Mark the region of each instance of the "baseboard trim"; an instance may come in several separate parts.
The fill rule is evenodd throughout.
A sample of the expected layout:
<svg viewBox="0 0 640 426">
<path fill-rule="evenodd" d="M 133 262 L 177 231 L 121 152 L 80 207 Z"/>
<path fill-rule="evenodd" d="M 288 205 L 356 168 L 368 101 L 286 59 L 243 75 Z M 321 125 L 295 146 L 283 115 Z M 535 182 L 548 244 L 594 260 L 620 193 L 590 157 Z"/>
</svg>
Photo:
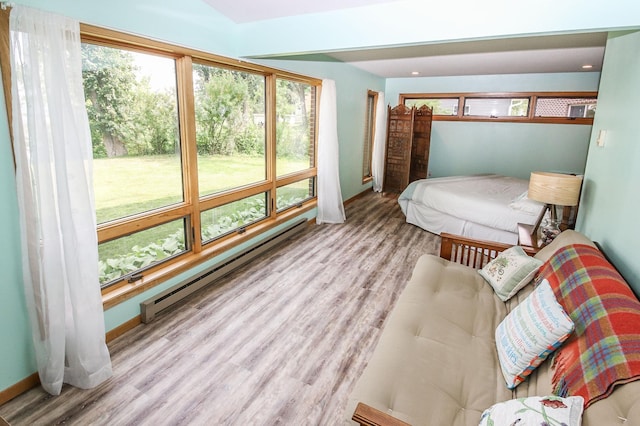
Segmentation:
<svg viewBox="0 0 640 426">
<path fill-rule="evenodd" d="M 343 203 L 345 206 L 353 202 L 369 193 L 373 191 L 373 189 L 372 188 L 368 188 L 344 201 L 344 203 Z"/>
<path fill-rule="evenodd" d="M 0 391 L 0 405 L 1 405 L 7 402 L 25 392 L 39 385 L 40 383 L 38 372 L 33 374 L 4 390 Z"/>
<path fill-rule="evenodd" d="M 108 343 L 132 329 L 141 324 L 141 316 L 139 315 L 122 324 L 111 330 L 106 333 L 106 342 Z"/>
</svg>

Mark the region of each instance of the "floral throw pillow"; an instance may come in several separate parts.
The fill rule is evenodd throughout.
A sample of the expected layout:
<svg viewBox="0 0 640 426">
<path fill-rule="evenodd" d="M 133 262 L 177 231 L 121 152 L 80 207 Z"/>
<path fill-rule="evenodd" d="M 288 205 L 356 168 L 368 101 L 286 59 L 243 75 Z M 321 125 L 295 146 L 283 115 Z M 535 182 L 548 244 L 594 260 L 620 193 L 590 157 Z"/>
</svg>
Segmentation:
<svg viewBox="0 0 640 426">
<path fill-rule="evenodd" d="M 584 401 L 581 396 L 562 398 L 554 396 L 533 396 L 535 397 L 520 398 L 496 404 L 483 412 L 478 426 L 506 426 L 511 425 L 534 426 L 580 426 L 582 417 Z"/>
<path fill-rule="evenodd" d="M 494 259 L 477 272 L 491 285 L 495 293 L 501 300 L 506 301 L 514 295 L 523 287 L 531 281 L 543 262 L 527 255 L 520 246 L 514 246 L 502 252 Z"/>
</svg>

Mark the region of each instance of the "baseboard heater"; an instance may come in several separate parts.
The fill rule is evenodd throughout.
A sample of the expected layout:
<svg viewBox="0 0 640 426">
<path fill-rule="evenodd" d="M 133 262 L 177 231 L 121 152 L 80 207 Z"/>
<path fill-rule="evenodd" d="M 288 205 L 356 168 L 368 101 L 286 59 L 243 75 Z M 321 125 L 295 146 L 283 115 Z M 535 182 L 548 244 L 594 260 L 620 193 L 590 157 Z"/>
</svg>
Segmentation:
<svg viewBox="0 0 640 426">
<path fill-rule="evenodd" d="M 149 323 L 155 319 L 156 314 L 170 306 L 180 301 L 189 295 L 202 288 L 209 285 L 255 258 L 275 246 L 303 230 L 306 225 L 307 219 L 300 219 L 270 238 L 252 245 L 231 257 L 212 266 L 201 273 L 197 276 L 184 281 L 140 303 L 141 317 L 143 323 Z"/>
</svg>

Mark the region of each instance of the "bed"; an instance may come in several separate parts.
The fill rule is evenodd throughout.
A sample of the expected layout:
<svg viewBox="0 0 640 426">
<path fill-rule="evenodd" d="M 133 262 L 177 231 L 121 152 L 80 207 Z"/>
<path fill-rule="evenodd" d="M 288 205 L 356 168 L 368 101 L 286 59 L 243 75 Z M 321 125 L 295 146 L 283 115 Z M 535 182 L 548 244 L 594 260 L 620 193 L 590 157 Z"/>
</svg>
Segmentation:
<svg viewBox="0 0 640 426">
<path fill-rule="evenodd" d="M 518 243 L 518 223 L 533 225 L 543 210 L 544 204 L 527 199 L 528 180 L 494 174 L 458 176 L 425 179 L 412 182 L 399 196 L 398 201 L 407 221 L 428 231 L 437 234 L 444 232 L 465 236 L 471 238 L 514 244 Z"/>
</svg>

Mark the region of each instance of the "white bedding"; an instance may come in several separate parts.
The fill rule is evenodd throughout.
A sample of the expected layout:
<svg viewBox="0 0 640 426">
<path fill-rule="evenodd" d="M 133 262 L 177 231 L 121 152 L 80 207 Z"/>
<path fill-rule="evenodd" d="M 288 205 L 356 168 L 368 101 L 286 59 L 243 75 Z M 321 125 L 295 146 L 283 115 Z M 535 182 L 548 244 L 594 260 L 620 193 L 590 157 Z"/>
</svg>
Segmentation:
<svg viewBox="0 0 640 426">
<path fill-rule="evenodd" d="M 517 223 L 534 224 L 544 205 L 527 199 L 523 196 L 528 187 L 528 180 L 491 174 L 487 175 L 456 176 L 452 177 L 427 179 L 412 182 L 399 197 L 398 201 L 408 222 L 434 233 L 448 232 L 469 237 L 516 244 L 518 239 L 517 230 Z"/>
</svg>

